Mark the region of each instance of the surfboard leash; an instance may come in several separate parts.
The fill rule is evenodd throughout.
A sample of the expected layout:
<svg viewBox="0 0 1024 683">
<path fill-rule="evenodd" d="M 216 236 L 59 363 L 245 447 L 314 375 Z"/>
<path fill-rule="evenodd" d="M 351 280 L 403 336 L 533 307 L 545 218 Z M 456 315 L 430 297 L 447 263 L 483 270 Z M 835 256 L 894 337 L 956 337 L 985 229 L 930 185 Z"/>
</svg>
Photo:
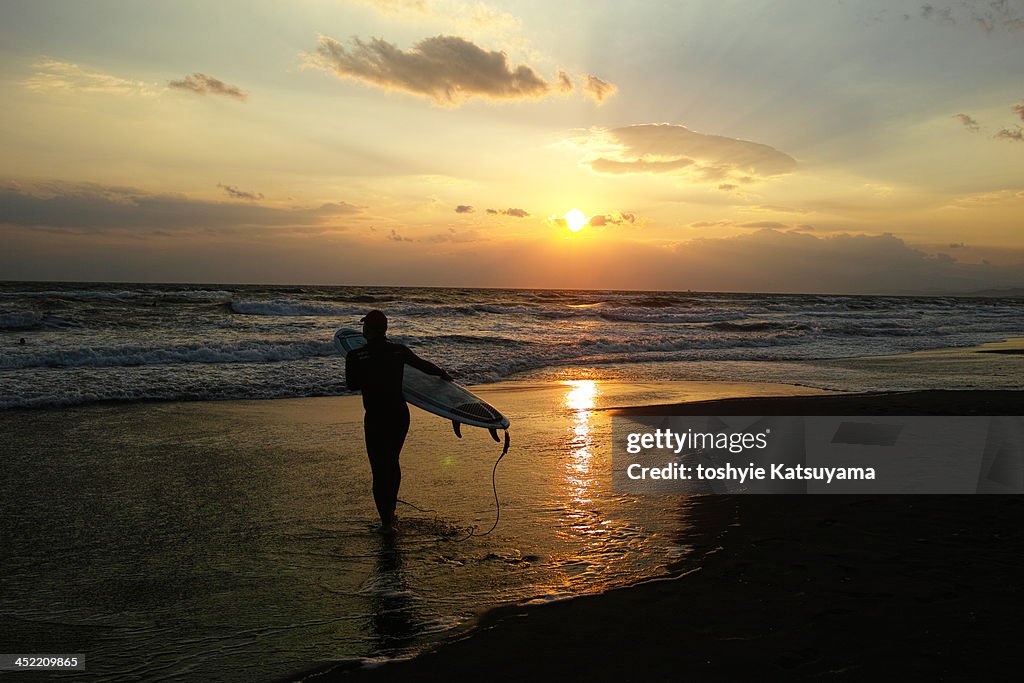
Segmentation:
<svg viewBox="0 0 1024 683">
<path fill-rule="evenodd" d="M 500 520 L 500 503 L 496 487 L 496 471 L 499 464 L 509 450 L 509 441 L 508 430 L 505 430 L 505 444 L 502 452 L 497 459 L 492 469 L 492 488 L 496 509 L 496 516 L 493 524 L 487 531 L 479 534 L 476 533 L 476 527 L 471 528 L 467 536 L 454 542 L 463 542 L 471 539 L 469 538 L 486 536 L 495 530 Z"/>
<path fill-rule="evenodd" d="M 503 449 L 492 468 L 492 488 L 496 509 L 496 516 L 493 524 L 486 532 L 480 533 L 476 533 L 476 527 L 471 528 L 467 536 L 463 538 L 454 540 L 456 542 L 463 542 L 474 537 L 480 537 L 488 535 L 495 530 L 500 520 L 500 502 L 497 491 L 496 484 L 496 471 L 499 464 L 508 452 L 510 447 L 510 437 L 507 429 L 505 430 Z M 436 522 L 439 513 L 435 510 L 422 508 L 400 498 L 395 501 L 401 503 L 423 513 L 434 513 Z"/>
</svg>

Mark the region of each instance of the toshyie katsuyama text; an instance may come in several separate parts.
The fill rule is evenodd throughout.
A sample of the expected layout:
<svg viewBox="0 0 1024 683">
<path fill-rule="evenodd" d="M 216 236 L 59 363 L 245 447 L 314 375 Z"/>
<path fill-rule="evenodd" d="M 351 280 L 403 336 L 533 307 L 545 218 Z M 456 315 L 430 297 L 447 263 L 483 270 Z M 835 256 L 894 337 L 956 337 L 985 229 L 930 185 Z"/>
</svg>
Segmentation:
<svg viewBox="0 0 1024 683">
<path fill-rule="evenodd" d="M 755 432 L 733 431 L 699 431 L 692 429 L 681 431 L 660 428 L 653 431 L 631 432 L 626 435 L 625 451 L 630 455 L 647 454 L 651 451 L 663 451 L 670 456 L 680 456 L 680 460 L 653 465 L 633 461 L 626 466 L 626 476 L 631 480 L 684 480 L 728 482 L 742 485 L 750 482 L 774 480 L 783 481 L 812 480 L 830 483 L 835 480 L 872 480 L 877 477 L 874 467 L 811 467 L 799 464 L 775 463 L 738 465 L 731 462 L 684 462 L 681 457 L 715 453 L 736 455 L 752 451 L 763 451 L 769 447 L 770 428 Z"/>
</svg>

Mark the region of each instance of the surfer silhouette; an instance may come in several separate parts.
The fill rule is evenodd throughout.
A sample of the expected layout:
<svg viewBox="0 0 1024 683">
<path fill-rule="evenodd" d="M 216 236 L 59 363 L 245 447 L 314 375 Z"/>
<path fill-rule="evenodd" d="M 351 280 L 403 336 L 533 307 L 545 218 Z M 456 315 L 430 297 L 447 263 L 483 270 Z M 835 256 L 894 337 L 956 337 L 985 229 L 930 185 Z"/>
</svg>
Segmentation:
<svg viewBox="0 0 1024 683">
<path fill-rule="evenodd" d="M 366 345 L 346 354 L 346 382 L 349 389 L 361 391 L 364 408 L 364 431 L 366 448 L 372 471 L 374 501 L 381 521 L 380 533 L 390 535 L 395 532 L 394 517 L 401 480 L 399 457 L 408 431 L 410 418 L 402 386 L 404 366 L 408 364 L 427 374 L 451 381 L 451 376 L 438 366 L 419 357 L 406 346 L 388 341 L 387 336 L 388 318 L 380 310 L 373 310 L 361 319 Z"/>
</svg>

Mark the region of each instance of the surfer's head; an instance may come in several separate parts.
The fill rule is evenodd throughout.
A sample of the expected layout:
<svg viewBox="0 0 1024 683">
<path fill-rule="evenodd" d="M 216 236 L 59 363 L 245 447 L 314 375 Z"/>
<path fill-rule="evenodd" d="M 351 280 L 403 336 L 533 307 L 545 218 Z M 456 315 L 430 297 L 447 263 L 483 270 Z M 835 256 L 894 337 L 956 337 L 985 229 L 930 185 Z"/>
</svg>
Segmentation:
<svg viewBox="0 0 1024 683">
<path fill-rule="evenodd" d="M 385 314 L 379 310 L 372 310 L 360 320 L 363 324 L 363 335 L 368 339 L 373 337 L 384 336 L 387 330 L 388 320 Z"/>
</svg>

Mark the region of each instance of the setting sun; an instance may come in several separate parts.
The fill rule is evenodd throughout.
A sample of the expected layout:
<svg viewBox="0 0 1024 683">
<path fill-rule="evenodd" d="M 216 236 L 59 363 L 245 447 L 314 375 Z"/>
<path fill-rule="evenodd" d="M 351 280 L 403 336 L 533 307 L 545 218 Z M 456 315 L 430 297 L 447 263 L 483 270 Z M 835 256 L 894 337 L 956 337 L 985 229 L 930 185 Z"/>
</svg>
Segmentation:
<svg viewBox="0 0 1024 683">
<path fill-rule="evenodd" d="M 587 225 L 589 219 L 579 210 L 574 208 L 565 214 L 564 219 L 568 228 L 573 232 L 577 232 Z"/>
</svg>

